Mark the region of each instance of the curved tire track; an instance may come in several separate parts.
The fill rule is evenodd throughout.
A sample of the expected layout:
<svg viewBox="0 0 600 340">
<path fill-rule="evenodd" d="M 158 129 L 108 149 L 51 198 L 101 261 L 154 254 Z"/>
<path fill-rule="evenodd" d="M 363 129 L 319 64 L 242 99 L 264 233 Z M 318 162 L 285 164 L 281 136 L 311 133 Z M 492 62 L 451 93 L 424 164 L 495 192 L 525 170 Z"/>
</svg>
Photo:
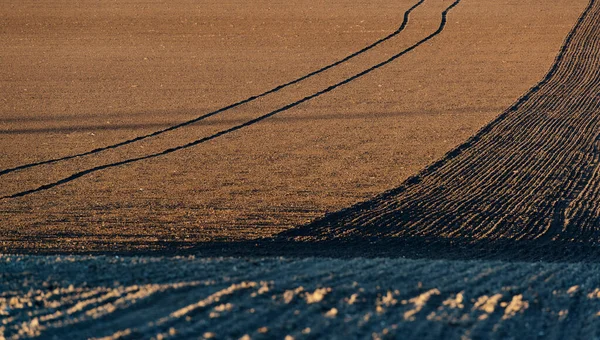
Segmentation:
<svg viewBox="0 0 600 340">
<path fill-rule="evenodd" d="M 11 199 L 25 196 L 50 189 L 65 184 L 92 173 L 141 161 L 153 159 L 162 156 L 181 150 L 196 146 L 222 136 L 255 124 L 261 121 L 325 94 L 364 76 L 390 63 L 421 46 L 441 33 L 445 28 L 447 20 L 447 14 L 455 7 L 459 4 L 461 0 L 454 0 L 441 14 L 441 21 L 438 29 L 409 47 L 381 62 L 350 77 L 343 80 L 324 89 L 263 115 L 243 123 L 191 142 L 186 144 L 164 150 L 160 152 L 107 164 L 102 165 L 76 172 L 64 178 L 54 182 L 42 185 L 37 188 L 23 191 L 13 194 L 0 197 L 0 199 Z"/>
<path fill-rule="evenodd" d="M 77 154 L 36 162 L 25 164 L 11 168 L 0 170 L 0 177 L 13 172 L 43 165 L 56 163 L 99 153 L 108 150 L 117 148 L 153 137 L 188 126 L 242 105 L 272 94 L 324 72 L 348 61 L 399 35 L 406 27 L 409 21 L 410 14 L 426 1 L 420 0 L 404 13 L 402 22 L 398 29 L 390 34 L 351 54 L 341 59 L 312 72 L 288 82 L 277 86 L 260 94 L 249 97 L 245 99 L 187 121 L 144 135 L 139 136 L 117 143 Z"/>
</svg>

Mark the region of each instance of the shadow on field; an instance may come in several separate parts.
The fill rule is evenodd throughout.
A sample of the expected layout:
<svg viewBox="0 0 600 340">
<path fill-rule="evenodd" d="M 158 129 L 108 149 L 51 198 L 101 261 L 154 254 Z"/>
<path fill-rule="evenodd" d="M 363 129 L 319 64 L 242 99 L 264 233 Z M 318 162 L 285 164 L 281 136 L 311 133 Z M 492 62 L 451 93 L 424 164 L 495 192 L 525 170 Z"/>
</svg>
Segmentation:
<svg viewBox="0 0 600 340">
<path fill-rule="evenodd" d="M 123 130 L 136 130 L 154 128 L 168 126 L 170 123 L 137 123 L 133 124 L 113 124 L 91 125 L 81 125 L 57 127 L 22 128 L 10 129 L 0 131 L 0 135 L 11 135 L 34 134 L 61 133 L 65 134 L 79 132 L 87 132 Z"/>
<path fill-rule="evenodd" d="M 73 124 L 82 120 L 79 116 L 61 116 L 56 120 L 51 120 L 46 117 L 29 117 L 19 120 L 13 117 L 4 120 L 0 117 L 0 122 L 7 121 L 13 124 L 20 123 L 19 127 L 0 130 L 0 135 L 42 134 L 49 133 L 63 133 L 106 131 L 115 130 L 139 130 L 151 128 L 165 128 L 175 124 L 172 119 L 164 121 L 153 122 L 149 121 L 134 123 L 121 123 L 117 122 L 101 124 Z M 285 124 L 291 122 L 338 120 L 336 121 L 355 120 L 365 120 L 404 117 L 411 116 L 438 116 L 444 114 L 438 110 L 423 110 L 414 111 L 372 112 L 346 113 L 342 112 L 323 114 L 314 114 L 310 113 L 300 116 L 275 116 L 269 123 L 274 124 Z M 216 120 L 199 122 L 195 125 L 200 127 L 213 126 L 225 126 L 233 124 L 243 124 L 246 120 L 242 118 L 224 118 Z M 476 112 L 495 112 L 502 108 L 489 106 L 453 108 L 453 114 L 462 114 L 467 115 Z M 36 123 L 61 122 L 68 122 L 72 124 L 61 126 L 21 127 L 28 122 Z M 132 118 L 128 115 L 114 115 L 117 119 Z M 182 113 L 178 111 L 172 114 L 165 112 L 163 116 L 174 116 Z M 94 115 L 95 119 L 103 118 Z M 134 113 L 136 117 L 142 113 Z M 151 112 L 146 115 L 151 117 Z"/>
<path fill-rule="evenodd" d="M 244 257 L 339 258 L 343 259 L 360 258 L 398 258 L 421 259 L 466 260 L 490 260 L 536 262 L 600 262 L 600 247 L 591 243 L 558 241 L 514 240 L 473 240 L 457 238 L 444 239 L 436 237 L 420 238 L 380 238 L 366 239 L 358 237 L 324 241 L 296 241 L 275 237 L 267 239 L 232 242 L 225 241 L 205 242 L 179 241 L 137 242 L 112 242 L 108 240 L 79 240 L 71 238 L 68 245 L 60 238 L 44 240 L 44 249 L 18 248 L 0 249 L 0 253 L 40 255 L 63 255 L 68 254 L 122 256 L 193 256 L 202 258 L 215 257 Z"/>
<path fill-rule="evenodd" d="M 184 244 L 170 243 L 163 244 L 164 248 L 160 252 L 164 254 L 179 254 L 185 253 L 203 257 L 226 256 L 257 256 L 312 257 L 343 258 L 355 258 L 359 257 L 378 258 L 442 259 L 451 260 L 496 260 L 533 262 L 537 261 L 556 262 L 600 262 L 600 248 L 596 245 L 574 242 L 554 241 L 546 242 L 510 240 L 478 241 L 458 239 L 425 238 L 397 239 L 385 238 L 372 240 L 353 238 L 336 241 L 303 241 L 305 242 L 279 240 L 275 239 L 243 242 L 215 242 L 198 244 L 186 249 Z"/>
</svg>

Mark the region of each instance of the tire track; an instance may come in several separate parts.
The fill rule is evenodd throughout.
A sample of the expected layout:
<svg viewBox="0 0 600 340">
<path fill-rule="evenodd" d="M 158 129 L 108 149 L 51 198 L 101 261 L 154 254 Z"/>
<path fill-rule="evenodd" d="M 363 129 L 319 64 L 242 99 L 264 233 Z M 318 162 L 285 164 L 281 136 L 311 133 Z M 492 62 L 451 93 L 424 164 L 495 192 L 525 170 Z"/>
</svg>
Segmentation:
<svg viewBox="0 0 600 340">
<path fill-rule="evenodd" d="M 34 189 L 26 190 L 10 195 L 0 197 L 0 199 L 11 199 L 26 196 L 35 193 L 48 190 L 61 185 L 65 184 L 92 173 L 141 161 L 152 159 L 195 146 L 255 124 L 261 121 L 325 94 L 364 76 L 378 69 L 383 67 L 417 48 L 443 32 L 447 22 L 447 16 L 450 11 L 459 4 L 461 0 L 454 0 L 441 14 L 441 20 L 438 29 L 409 47 L 381 62 L 350 77 L 343 80 L 324 89 L 258 117 L 241 124 L 235 126 L 221 131 L 209 136 L 196 140 L 186 144 L 164 150 L 160 152 L 94 167 L 74 173 L 60 180 L 40 186 Z"/>
<path fill-rule="evenodd" d="M 414 254 L 420 250 L 437 257 L 458 256 L 485 256 L 484 249 L 502 256 L 536 259 L 543 258 L 564 259 L 583 258 L 598 253 L 591 247 L 600 241 L 600 235 L 597 231 L 600 220 L 600 152 L 598 145 L 600 134 L 600 12 L 600 2 L 591 0 L 565 41 L 552 67 L 545 78 L 495 120 L 466 142 L 417 175 L 410 178 L 401 186 L 372 199 L 328 216 L 311 224 L 282 233 L 278 239 L 316 242 L 357 244 L 358 248 L 368 242 L 390 247 L 386 252 L 399 255 Z"/>
<path fill-rule="evenodd" d="M 0 170 L 0 177 L 9 173 L 48 164 L 56 163 L 99 153 L 107 150 L 114 149 L 153 137 L 188 126 L 237 107 L 246 104 L 284 89 L 290 86 L 301 82 L 335 67 L 344 63 L 356 57 L 397 36 L 405 29 L 409 22 L 409 18 L 411 13 L 425 2 L 425 0 L 420 0 L 404 13 L 402 22 L 398 29 L 390 34 L 351 54 L 341 59 L 312 72 L 288 82 L 277 86 L 260 94 L 249 97 L 245 99 L 192 119 L 148 134 L 139 136 L 117 143 L 77 154 L 52 159 L 25 164 L 11 168 Z"/>
</svg>

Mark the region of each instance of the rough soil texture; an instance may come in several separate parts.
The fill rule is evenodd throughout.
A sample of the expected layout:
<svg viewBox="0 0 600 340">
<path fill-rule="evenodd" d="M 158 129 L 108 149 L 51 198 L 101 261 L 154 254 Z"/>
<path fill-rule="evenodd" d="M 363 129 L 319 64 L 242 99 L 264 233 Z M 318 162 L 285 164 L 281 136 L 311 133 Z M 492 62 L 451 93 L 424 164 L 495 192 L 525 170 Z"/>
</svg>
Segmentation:
<svg viewBox="0 0 600 340">
<path fill-rule="evenodd" d="M 523 255 L 535 259 L 599 259 L 600 193 L 600 37 L 600 2 L 592 1 L 568 36 L 565 45 L 547 76 L 500 116 L 465 143 L 400 186 L 373 199 L 283 234 L 297 240 L 316 242 L 367 242 L 385 249 L 401 249 L 400 253 L 426 250 L 449 256 L 454 252 L 471 259 L 479 253 L 493 253 L 504 259 Z"/>
<path fill-rule="evenodd" d="M 0 252 L 25 255 L 0 255 L 0 340 L 28 338 L 298 338 L 600 338 L 600 279 L 599 273 L 600 179 L 600 1 L 536 1 L 432 0 L 317 3 L 309 0 L 278 3 L 273 1 L 223 2 L 168 1 L 72 2 L 4 1 L 0 8 Z M 32 256 L 36 253 L 128 255 L 118 256 Z M 189 257 L 159 257 L 166 254 L 194 254 Z M 156 257 L 132 257 L 147 252 Z"/>
<path fill-rule="evenodd" d="M 570 29 L 586 6 L 587 1 L 463 1 L 451 10 L 442 32 L 414 46 L 440 28 L 442 13 L 452 2 L 437 0 L 380 2 L 338 1 L 334 3 L 254 1 L 250 3 L 173 1 L 163 3 L 128 1 L 115 3 L 91 1 L 65 2 L 4 1 L 0 13 L 0 92 L 0 196 L 27 195 L 0 200 L 1 246 L 2 252 L 68 252 L 160 250 L 175 243 L 178 247 L 216 241 L 241 241 L 270 236 L 391 189 L 456 146 L 501 113 L 546 74 Z M 346 61 L 310 77 L 224 111 L 217 111 L 314 72 L 386 37 L 390 38 Z M 406 51 L 400 57 L 334 89 L 293 106 L 289 106 Z M 119 143 L 211 113 L 211 117 L 123 145 Z M 236 130 L 231 129 L 282 108 L 276 115 Z M 14 168 L 66 157 L 61 161 L 9 171 Z M 96 149 L 119 144 L 102 152 Z M 169 152 L 190 143 L 195 145 Z"/>
<path fill-rule="evenodd" d="M 65 339 L 90 337 L 111 339 L 164 338 L 195 338 L 238 339 L 247 334 L 254 339 L 283 339 L 288 335 L 298 339 L 334 338 L 492 339 L 592 339 L 600 337 L 600 276 L 596 265 L 585 264 L 379 259 L 332 260 L 311 258 L 296 260 L 269 258 L 239 259 L 72 257 L 2 256 L 0 260 L 0 336 L 7 339 L 32 337 Z"/>
</svg>

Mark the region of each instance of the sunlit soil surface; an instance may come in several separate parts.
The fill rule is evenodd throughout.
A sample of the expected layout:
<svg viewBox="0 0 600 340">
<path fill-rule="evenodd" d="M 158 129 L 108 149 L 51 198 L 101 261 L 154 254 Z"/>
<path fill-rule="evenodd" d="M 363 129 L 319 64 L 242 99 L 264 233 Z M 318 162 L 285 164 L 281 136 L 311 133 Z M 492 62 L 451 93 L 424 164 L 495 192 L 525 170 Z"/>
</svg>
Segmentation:
<svg viewBox="0 0 600 340">
<path fill-rule="evenodd" d="M 439 29 L 443 12 L 452 1 L 426 0 L 411 12 L 403 31 L 351 60 L 268 95 L 175 130 L 93 154 L 0 174 L 0 197 L 42 189 L 24 196 L 0 200 L 0 248 L 3 252 L 147 250 L 160 250 L 164 244 L 246 240 L 269 237 L 392 188 L 444 155 L 510 106 L 547 73 L 565 38 L 586 6 L 587 0 L 533 1 L 461 1 L 449 12 L 443 31 L 424 43 L 417 43 Z M 161 2 L 122 1 L 118 3 L 83 0 L 72 6 L 58 2 L 16 1 L 3 2 L 0 14 L 0 146 L 0 170 L 91 151 L 193 119 L 297 79 L 360 50 L 401 28 L 406 12 L 419 0 L 357 2 L 348 0 L 322 3 L 307 0 L 234 2 L 169 1 Z M 261 121 L 194 146 L 148 159 L 121 163 L 186 145 L 249 121 L 314 94 L 382 62 L 414 45 L 418 46 L 400 58 L 342 86 Z"/>
<path fill-rule="evenodd" d="M 600 334 L 600 276 L 597 264 L 598 178 L 597 112 L 599 3 L 592 1 L 569 45 L 564 39 L 584 10 L 586 1 L 371 1 L 359 7 L 354 0 L 327 5 L 298 0 L 281 5 L 271 1 L 199 4 L 191 1 L 157 3 L 81 1 L 67 9 L 58 2 L 8 1 L 0 15 L 0 92 L 0 253 L 102 254 L 106 256 L 0 256 L 0 340 L 28 338 L 247 338 L 526 338 L 597 338 Z M 400 29 L 400 33 L 314 76 L 310 74 Z M 494 123 L 435 166 L 419 172 L 494 119 Z M 504 110 L 541 79 L 543 83 L 518 102 L 525 110 Z M 396 189 L 350 209 L 343 209 L 392 188 Z M 157 257 L 117 257 L 109 254 L 149 254 Z M 217 254 L 246 255 L 240 258 L 215 258 Z M 158 257 L 167 254 L 196 254 L 192 257 Z M 552 67 L 561 44 L 568 47 Z M 543 77 L 551 66 L 559 77 Z M 522 260 L 566 261 L 562 263 L 515 261 Z"/>
</svg>

